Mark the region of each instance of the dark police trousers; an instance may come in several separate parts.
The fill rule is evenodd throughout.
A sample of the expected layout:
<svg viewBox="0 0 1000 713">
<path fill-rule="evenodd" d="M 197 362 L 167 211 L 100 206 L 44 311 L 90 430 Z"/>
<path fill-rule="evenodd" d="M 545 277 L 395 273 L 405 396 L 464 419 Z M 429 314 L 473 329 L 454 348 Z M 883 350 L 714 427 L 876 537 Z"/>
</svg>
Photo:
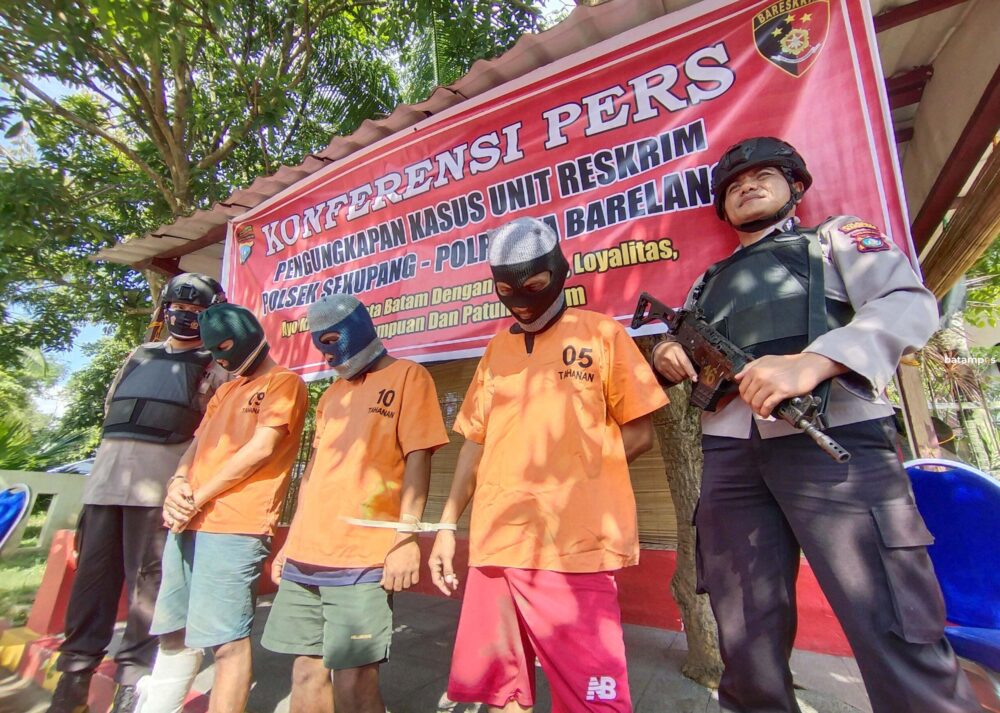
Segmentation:
<svg viewBox="0 0 1000 713">
<path fill-rule="evenodd" d="M 948 642 L 943 638 L 944 602 L 925 547 L 933 541 L 916 508 L 908 478 L 895 453 L 895 426 L 887 419 L 876 419 L 830 429 L 828 433 L 852 453 L 852 461 L 842 465 L 829 458 L 804 434 L 761 440 L 754 424 L 751 439 L 703 436 L 704 470 L 701 495 L 696 513 L 699 588 L 708 592 L 719 629 L 720 648 L 725 667 L 718 694 L 722 710 L 743 713 L 798 713 L 789 661 L 797 626 L 795 588 L 801 549 L 845 631 L 857 661 L 875 713 L 977 713 L 981 710 Z"/>
<path fill-rule="evenodd" d="M 157 650 L 157 637 L 148 634 L 161 578 L 161 562 L 166 533 L 162 523 L 162 512 L 160 507 L 85 505 L 77 539 L 79 552 L 77 568 L 66 616 L 66 637 L 61 647 L 56 669 L 65 672 L 93 671 L 102 662 L 113 635 L 123 583 L 128 595 L 129 610 L 124 635 L 115 657 L 117 665 L 116 682 L 133 686 L 140 677 L 149 673 Z"/>
</svg>

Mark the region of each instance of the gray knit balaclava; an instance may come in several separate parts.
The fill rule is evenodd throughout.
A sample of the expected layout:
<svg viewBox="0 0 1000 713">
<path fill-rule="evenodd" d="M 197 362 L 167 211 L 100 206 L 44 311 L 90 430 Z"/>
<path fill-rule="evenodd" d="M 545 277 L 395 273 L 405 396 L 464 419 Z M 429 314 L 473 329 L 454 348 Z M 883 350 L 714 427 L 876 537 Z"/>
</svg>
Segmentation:
<svg viewBox="0 0 1000 713">
<path fill-rule="evenodd" d="M 376 332 L 373 322 L 365 306 L 355 296 L 344 294 L 333 294 L 322 298 L 309 307 L 307 315 L 314 345 L 326 356 L 327 362 L 341 378 L 351 379 L 364 373 L 371 368 L 386 351 Z M 338 341 L 328 344 L 321 341 L 321 337 L 332 332 L 339 333 Z"/>
<path fill-rule="evenodd" d="M 500 301 L 509 309 L 513 307 L 526 307 L 531 309 L 533 319 L 527 323 L 514 314 L 524 331 L 537 332 L 547 326 L 564 307 L 563 288 L 569 273 L 569 266 L 562 252 L 557 234 L 545 222 L 529 217 L 522 217 L 514 220 L 490 232 L 489 239 L 488 259 L 495 281 L 509 284 L 513 289 L 512 294 L 506 296 L 498 295 Z M 528 278 L 546 271 L 551 271 L 551 282 L 543 291 L 529 292 L 523 289 L 523 284 Z"/>
</svg>

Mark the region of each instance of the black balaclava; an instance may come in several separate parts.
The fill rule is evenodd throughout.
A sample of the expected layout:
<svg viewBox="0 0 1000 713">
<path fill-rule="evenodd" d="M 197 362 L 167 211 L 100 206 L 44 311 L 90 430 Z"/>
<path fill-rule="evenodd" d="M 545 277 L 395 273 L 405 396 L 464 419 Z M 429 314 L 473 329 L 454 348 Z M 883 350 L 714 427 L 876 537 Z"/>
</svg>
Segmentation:
<svg viewBox="0 0 1000 713">
<path fill-rule="evenodd" d="M 252 374 L 267 356 L 269 349 L 262 326 L 251 311 L 233 304 L 224 303 L 210 307 L 200 314 L 201 335 L 204 344 L 211 352 L 215 360 L 225 359 L 227 363 L 226 369 L 235 375 Z M 219 345 L 230 339 L 234 342 L 230 349 L 221 349 Z"/>
<path fill-rule="evenodd" d="M 495 281 L 509 284 L 514 290 L 509 296 L 498 295 L 500 301 L 509 309 L 515 307 L 531 309 L 533 318 L 529 323 L 514 315 L 525 332 L 537 332 L 546 327 L 565 306 L 563 288 L 569 273 L 569 266 L 561 250 L 558 237 L 547 224 L 534 218 L 524 217 L 514 220 L 490 232 L 489 239 L 488 259 Z M 533 276 L 546 271 L 551 271 L 551 283 L 541 292 L 528 292 L 522 288 L 524 281 Z"/>
</svg>

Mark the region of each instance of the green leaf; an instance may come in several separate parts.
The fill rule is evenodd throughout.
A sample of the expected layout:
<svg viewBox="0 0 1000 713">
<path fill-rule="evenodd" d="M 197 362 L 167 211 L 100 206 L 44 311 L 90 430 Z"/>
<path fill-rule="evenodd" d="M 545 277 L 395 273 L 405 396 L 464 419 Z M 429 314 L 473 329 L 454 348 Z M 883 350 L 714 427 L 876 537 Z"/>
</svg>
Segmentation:
<svg viewBox="0 0 1000 713">
<path fill-rule="evenodd" d="M 15 123 L 6 131 L 4 135 L 6 139 L 11 139 L 15 138 L 20 135 L 23 131 L 25 127 L 25 122 L 22 120 Z"/>
</svg>

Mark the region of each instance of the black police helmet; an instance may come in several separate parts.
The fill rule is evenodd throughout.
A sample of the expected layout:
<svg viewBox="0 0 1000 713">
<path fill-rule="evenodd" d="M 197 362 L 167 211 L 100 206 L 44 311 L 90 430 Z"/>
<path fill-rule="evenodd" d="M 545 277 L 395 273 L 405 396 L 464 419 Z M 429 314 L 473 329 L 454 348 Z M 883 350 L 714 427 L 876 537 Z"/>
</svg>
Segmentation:
<svg viewBox="0 0 1000 713">
<path fill-rule="evenodd" d="M 200 306 L 206 308 L 214 304 L 226 302 L 226 298 L 222 285 L 211 277 L 197 273 L 183 273 L 172 278 L 165 287 L 162 298 L 163 303 L 183 302 Z"/>
<path fill-rule="evenodd" d="M 712 186 L 717 216 L 725 222 L 726 216 L 724 207 L 726 190 L 739 174 L 754 168 L 769 166 L 780 168 L 790 182 L 799 181 L 803 183 L 803 194 L 811 185 L 813 180 L 801 155 L 788 143 L 773 137 L 754 137 L 742 141 L 729 148 L 722 156 L 712 173 Z M 794 198 L 796 202 L 801 195 Z"/>
</svg>

